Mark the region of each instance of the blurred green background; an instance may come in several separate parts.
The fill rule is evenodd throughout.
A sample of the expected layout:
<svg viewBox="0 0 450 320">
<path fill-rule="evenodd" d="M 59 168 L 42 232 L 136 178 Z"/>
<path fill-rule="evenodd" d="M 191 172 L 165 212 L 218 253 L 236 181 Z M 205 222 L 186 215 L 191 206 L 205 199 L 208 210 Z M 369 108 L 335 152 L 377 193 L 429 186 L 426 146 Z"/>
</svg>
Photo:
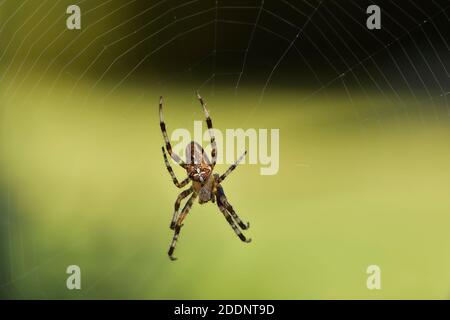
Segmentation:
<svg viewBox="0 0 450 320">
<path fill-rule="evenodd" d="M 65 1 L 56 3 L 44 2 L 39 10 L 35 1 L 28 2 L 19 10 L 16 2 L 2 2 L 2 33 L 8 41 L 2 41 L 0 175 L 0 297 L 11 299 L 350 299 L 448 299 L 450 295 L 450 237 L 449 232 L 450 130 L 446 98 L 438 86 L 428 85 L 411 93 L 400 85 L 398 90 L 374 90 L 367 86 L 328 85 L 287 83 L 285 79 L 296 79 L 292 73 L 269 84 L 267 92 L 261 96 L 264 81 L 249 80 L 237 91 L 229 77 L 203 77 L 203 65 L 197 76 L 190 62 L 182 61 L 186 68 L 175 67 L 184 76 L 172 79 L 161 59 L 149 59 L 146 69 L 127 74 L 143 54 L 125 57 L 116 70 L 101 74 L 130 43 L 95 60 L 104 47 L 96 43 L 75 60 L 70 60 L 97 35 L 82 34 L 88 39 L 68 47 L 72 33 L 64 29 Z M 242 219 L 252 224 L 245 233 L 254 240 L 249 245 L 239 241 L 215 205 L 194 205 L 182 231 L 175 255 L 180 259 L 174 263 L 166 254 L 172 235 L 169 224 L 178 191 L 165 168 L 160 149 L 163 142 L 158 123 L 157 102 L 161 93 L 165 98 L 165 116 L 169 131 L 183 127 L 192 130 L 194 120 L 202 120 L 202 113 L 194 94 L 198 88 L 207 102 L 216 128 L 280 128 L 280 170 L 276 176 L 260 176 L 259 165 L 242 164 L 224 183 L 225 192 Z M 73 264 L 81 266 L 82 290 L 66 289 L 66 267 Z M 380 265 L 382 290 L 368 290 L 366 268 L 373 264 Z M 102 13 L 120 8 L 120 2 L 91 1 L 88 9 L 103 3 L 116 4 Z M 126 21 L 131 13 L 120 9 L 112 21 Z M 279 69 L 282 75 L 291 67 L 289 63 Z M 228 166 L 219 164 L 215 169 L 222 173 Z M 174 168 L 180 179 L 184 174 L 180 168 Z M 48 27 L 55 20 L 63 27 Z M 265 70 L 270 72 L 274 59 Z M 448 92 L 447 82 L 440 82 Z M 144 55 L 151 49 L 141 48 Z M 59 55 L 67 47 L 66 56 Z"/>
</svg>

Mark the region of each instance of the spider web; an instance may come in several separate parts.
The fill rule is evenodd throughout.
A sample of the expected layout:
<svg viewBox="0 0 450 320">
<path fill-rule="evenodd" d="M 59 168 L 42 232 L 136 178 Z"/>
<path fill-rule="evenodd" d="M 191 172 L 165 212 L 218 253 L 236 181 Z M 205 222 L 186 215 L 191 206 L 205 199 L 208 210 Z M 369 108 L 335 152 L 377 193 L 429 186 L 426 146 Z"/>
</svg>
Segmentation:
<svg viewBox="0 0 450 320">
<path fill-rule="evenodd" d="M 271 86 L 278 83 L 278 76 L 288 68 L 286 61 L 299 60 L 299 66 L 310 74 L 309 81 L 313 83 L 309 94 L 299 100 L 299 104 L 304 104 L 317 95 L 325 94 L 337 87 L 344 91 L 350 104 L 354 104 L 354 92 L 362 93 L 373 110 L 379 126 L 383 129 L 382 111 L 370 101 L 369 86 L 388 103 L 400 105 L 405 117 L 410 117 L 409 100 L 404 100 L 405 92 L 417 103 L 430 102 L 437 122 L 448 119 L 450 112 L 448 102 L 450 78 L 448 33 L 449 3 L 431 0 L 432 9 L 427 11 L 416 1 L 404 1 L 401 6 L 393 0 L 385 2 L 397 9 L 396 13 L 405 16 L 407 23 L 399 22 L 396 16 L 387 11 L 382 11 L 383 35 L 368 31 L 365 25 L 365 6 L 359 1 L 322 1 L 308 0 L 301 3 L 283 0 L 281 6 L 275 6 L 269 1 L 249 1 L 244 4 L 239 2 L 194 0 L 179 2 L 166 0 L 154 1 L 143 10 L 116 23 L 102 32 L 93 34 L 88 44 L 71 54 L 81 38 L 119 13 L 127 10 L 139 1 L 135 0 L 121 1 L 106 0 L 95 6 L 84 0 L 72 2 L 82 7 L 83 26 L 81 31 L 72 36 L 64 47 L 47 59 L 57 46 L 58 42 L 70 33 L 62 27 L 67 16 L 60 8 L 65 6 L 63 1 L 40 1 L 32 13 L 16 24 L 30 0 L 21 1 L 9 16 L 0 21 L 0 37 L 4 40 L 0 60 L 3 69 L 0 78 L 3 88 L 2 97 L 7 103 L 17 96 L 38 66 L 43 66 L 42 72 L 27 97 L 32 96 L 46 78 L 53 79 L 47 92 L 42 93 L 42 100 L 53 95 L 59 81 L 73 70 L 73 66 L 83 57 L 88 61 L 74 76 L 68 99 L 74 95 L 81 84 L 88 80 L 92 83 L 81 107 L 82 112 L 94 91 L 101 85 L 107 87 L 103 100 L 136 81 L 134 75 L 181 39 L 206 30 L 211 31 L 213 42 L 202 50 L 200 57 L 177 71 L 159 78 L 155 84 L 163 90 L 173 82 L 188 78 L 198 70 L 203 73 L 207 65 L 209 70 L 193 89 L 200 91 L 209 88 L 211 94 L 215 94 L 218 81 L 225 82 L 238 101 L 240 91 L 248 82 L 247 76 L 252 76 L 255 53 L 264 57 L 262 81 L 259 85 L 259 93 L 252 108 L 244 110 L 243 125 L 258 110 L 267 95 L 271 95 Z M 7 240 L 4 245 L 10 262 L 7 280 L 0 284 L 0 288 L 7 289 L 17 281 L 35 273 L 60 255 L 68 255 L 71 249 L 65 249 L 41 262 L 34 264 L 36 257 L 31 258 L 33 268 L 27 268 L 24 259 L 13 265 L 13 251 L 19 248 L 25 256 L 24 246 L 33 246 L 40 242 L 31 235 L 24 238 L 20 216 L 16 217 L 18 204 L 11 198 L 8 187 L 1 217 L 2 233 Z M 248 38 L 240 49 L 221 47 L 220 31 L 230 27 L 241 28 Z M 360 30 L 366 30 L 377 49 L 371 50 L 359 40 L 347 23 L 349 21 Z M 123 112 L 133 113 L 133 105 L 155 100 L 143 89 Z M 220 70 L 222 56 L 237 57 L 235 67 L 229 72 Z M 275 54 L 270 50 L 267 56 L 258 51 L 262 40 L 277 44 L 279 51 Z M 48 42 L 36 57 L 31 54 L 44 38 L 58 29 L 52 41 Z M 108 54 L 115 46 L 128 41 L 128 46 L 111 58 Z M 18 34 L 31 20 L 35 20 L 35 26 L 19 40 Z M 233 19 L 233 12 L 249 12 L 248 19 Z M 131 57 L 134 62 L 128 69 L 115 70 Z M 96 64 L 104 60 L 104 68 L 97 74 L 92 72 Z M 5 28 L 15 24 L 15 31 L 5 39 Z M 130 32 L 116 37 L 115 32 L 130 25 Z M 0 0 L 0 9 L 16 1 Z M 12 278 L 13 268 L 22 269 L 21 275 Z M 105 281 L 117 266 L 113 266 L 101 281 Z M 40 37 L 32 38 L 38 27 L 41 31 Z M 441 102 L 446 107 L 445 114 L 438 107 Z M 355 10 L 363 13 L 359 18 L 353 15 Z M 27 47 L 24 57 L 17 53 Z M 359 121 L 365 121 L 354 108 Z M 140 26 L 135 22 L 140 19 L 146 20 Z M 146 52 L 139 56 L 143 46 L 147 48 Z M 137 252 L 121 262 L 123 264 L 134 256 Z M 185 14 L 191 6 L 197 8 Z M 5 83 L 6 74 L 12 80 Z M 423 122 L 430 121 L 420 114 Z M 311 34 L 321 39 L 318 43 Z M 8 168 L 3 167 L 7 177 Z M 392 66 L 387 69 L 382 63 Z"/>
</svg>

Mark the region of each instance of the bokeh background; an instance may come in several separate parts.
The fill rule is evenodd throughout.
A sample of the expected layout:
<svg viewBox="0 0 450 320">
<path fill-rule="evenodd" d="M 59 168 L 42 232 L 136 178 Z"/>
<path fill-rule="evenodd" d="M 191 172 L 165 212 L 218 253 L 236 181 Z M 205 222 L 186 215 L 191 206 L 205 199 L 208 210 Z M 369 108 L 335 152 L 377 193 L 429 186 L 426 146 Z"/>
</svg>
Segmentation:
<svg viewBox="0 0 450 320">
<path fill-rule="evenodd" d="M 450 159 L 449 92 L 450 86 L 449 1 L 376 1 L 382 10 L 382 30 L 366 29 L 368 1 L 305 1 L 101 0 L 1 0 L 0 5 L 0 100 L 1 122 L 0 159 L 0 298 L 8 299 L 349 299 L 450 298 Z M 168 227 L 178 190 L 172 183 L 161 156 L 162 137 L 159 130 L 157 108 L 158 96 L 165 95 L 167 128 L 193 128 L 193 121 L 203 118 L 194 94 L 197 89 L 206 98 L 216 128 L 280 128 L 280 170 L 276 176 L 260 176 L 259 165 L 241 165 L 223 185 L 231 202 L 251 228 L 245 233 L 254 240 L 249 246 L 239 241 L 215 205 L 194 206 L 187 220 L 175 253 L 179 260 L 171 263 L 166 254 L 172 234 Z M 66 30 L 66 7 L 77 3 L 82 9 L 82 30 Z M 366 289 L 366 267 L 372 264 L 381 266 L 382 290 Z M 73 264 L 81 266 L 82 290 L 66 289 L 66 267 Z M 218 164 L 218 172 L 227 168 Z M 176 167 L 178 177 L 184 172 Z"/>
</svg>

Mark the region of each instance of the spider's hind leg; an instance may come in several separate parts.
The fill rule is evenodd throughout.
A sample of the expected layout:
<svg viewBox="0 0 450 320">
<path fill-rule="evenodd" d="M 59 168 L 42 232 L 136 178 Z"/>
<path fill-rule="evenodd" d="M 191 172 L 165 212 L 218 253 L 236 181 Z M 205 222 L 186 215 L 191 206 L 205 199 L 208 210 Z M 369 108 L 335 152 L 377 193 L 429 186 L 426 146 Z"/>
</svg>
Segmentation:
<svg viewBox="0 0 450 320">
<path fill-rule="evenodd" d="M 174 172 L 168 160 L 164 147 L 162 147 L 162 150 L 165 164 L 168 171 L 171 176 L 173 183 L 179 188 L 181 188 L 187 185 L 190 181 L 189 177 L 180 182 L 178 180 L 176 177 Z"/>
<path fill-rule="evenodd" d="M 186 169 L 186 165 L 177 154 L 172 151 L 172 147 L 167 133 L 166 126 L 163 115 L 163 98 L 161 95 L 159 102 L 159 110 L 160 126 L 165 142 L 165 144 L 167 151 L 172 159 L 183 168 Z"/>
<path fill-rule="evenodd" d="M 214 168 L 216 164 L 217 156 L 217 144 L 215 138 L 213 126 L 208 110 L 206 108 L 206 103 L 204 103 L 203 99 L 197 91 L 197 97 L 201 104 L 205 114 L 206 120 L 207 125 L 211 141 L 211 154 L 212 160 L 211 164 L 212 168 Z"/>
</svg>

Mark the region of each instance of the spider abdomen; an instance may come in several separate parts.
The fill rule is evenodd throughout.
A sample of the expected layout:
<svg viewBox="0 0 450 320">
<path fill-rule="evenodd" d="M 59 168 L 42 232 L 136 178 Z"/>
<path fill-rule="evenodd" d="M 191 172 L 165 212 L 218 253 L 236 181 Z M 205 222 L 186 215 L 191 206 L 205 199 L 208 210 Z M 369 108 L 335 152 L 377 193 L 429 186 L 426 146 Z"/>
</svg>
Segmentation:
<svg viewBox="0 0 450 320">
<path fill-rule="evenodd" d="M 202 165 L 200 164 L 198 165 L 188 165 L 187 172 L 188 176 L 194 181 L 197 181 L 202 183 L 207 181 L 211 173 L 211 171 L 210 166 L 206 165 Z"/>
<path fill-rule="evenodd" d="M 187 173 L 191 180 L 196 181 L 203 183 L 207 181 L 210 175 L 211 175 L 212 167 L 207 156 L 204 151 L 204 149 L 197 143 L 193 141 L 186 147 L 186 153 Z"/>
</svg>

